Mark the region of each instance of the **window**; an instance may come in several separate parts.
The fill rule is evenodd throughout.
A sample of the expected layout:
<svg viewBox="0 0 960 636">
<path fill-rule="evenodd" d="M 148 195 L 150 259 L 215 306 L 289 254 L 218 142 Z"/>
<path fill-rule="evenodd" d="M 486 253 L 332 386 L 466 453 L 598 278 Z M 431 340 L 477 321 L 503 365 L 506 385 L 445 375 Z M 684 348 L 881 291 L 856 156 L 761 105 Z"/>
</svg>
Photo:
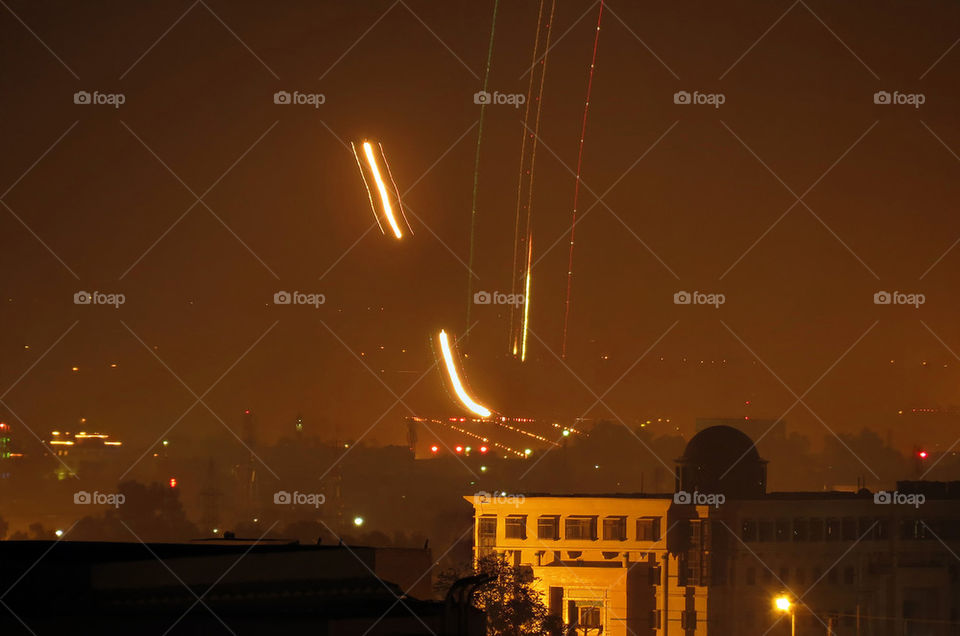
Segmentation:
<svg viewBox="0 0 960 636">
<path fill-rule="evenodd" d="M 482 516 L 478 521 L 478 538 L 481 545 L 487 544 L 488 541 L 490 545 L 496 543 L 497 527 L 497 516 Z"/>
<path fill-rule="evenodd" d="M 755 520 L 749 519 L 744 519 L 742 523 L 741 537 L 744 542 L 753 542 L 757 540 L 757 524 Z"/>
<path fill-rule="evenodd" d="M 560 538 L 559 533 L 559 516 L 542 516 L 538 518 L 538 539 L 557 540 Z"/>
<path fill-rule="evenodd" d="M 802 542 L 807 541 L 808 535 L 808 523 L 806 518 L 794 518 L 793 523 L 793 541 L 798 542 Z"/>
<path fill-rule="evenodd" d="M 636 526 L 637 536 L 637 540 L 642 541 L 651 541 L 655 542 L 660 540 L 660 517 L 642 517 L 637 520 Z"/>
<path fill-rule="evenodd" d="M 773 522 L 769 520 L 761 520 L 758 525 L 759 533 L 759 541 L 764 542 L 772 541 L 774 532 Z"/>
<path fill-rule="evenodd" d="M 843 517 L 841 524 L 841 530 L 842 540 L 847 541 L 853 541 L 858 538 L 857 529 L 857 522 L 856 518 L 850 517 Z"/>
<path fill-rule="evenodd" d="M 809 521 L 809 541 L 822 541 L 824 537 L 824 522 L 822 518 L 811 518 Z"/>
<path fill-rule="evenodd" d="M 567 540 L 595 540 L 597 537 L 597 517 L 593 516 L 572 516 L 565 519 L 565 528 L 564 535 Z"/>
<path fill-rule="evenodd" d="M 837 541 L 840 537 L 840 524 L 838 519 L 834 518 L 827 518 L 825 524 L 825 537 L 827 541 Z"/>
<path fill-rule="evenodd" d="M 746 569 L 745 576 L 745 581 L 746 585 L 756 585 L 756 572 L 755 568 L 751 567 Z"/>
<path fill-rule="evenodd" d="M 786 519 L 777 519 L 775 527 L 776 535 L 776 540 L 779 542 L 790 540 L 791 531 L 790 530 L 790 522 Z"/>
<path fill-rule="evenodd" d="M 608 517 L 603 520 L 603 540 L 622 541 L 626 540 L 626 517 Z"/>
<path fill-rule="evenodd" d="M 508 539 L 526 539 L 526 515 L 510 515 L 505 520 L 505 537 Z"/>
<path fill-rule="evenodd" d="M 601 606 L 599 603 L 585 602 L 580 602 L 578 608 L 578 619 L 579 627 L 597 629 L 601 627 Z"/>
</svg>

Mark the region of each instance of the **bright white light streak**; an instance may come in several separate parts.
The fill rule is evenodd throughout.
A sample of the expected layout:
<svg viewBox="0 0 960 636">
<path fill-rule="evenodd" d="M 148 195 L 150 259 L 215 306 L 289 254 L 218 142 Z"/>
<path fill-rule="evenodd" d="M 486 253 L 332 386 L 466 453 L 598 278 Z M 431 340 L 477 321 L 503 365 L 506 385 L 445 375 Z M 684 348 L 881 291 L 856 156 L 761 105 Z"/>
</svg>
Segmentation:
<svg viewBox="0 0 960 636">
<path fill-rule="evenodd" d="M 394 215 L 389 199 L 386 187 L 381 175 L 375 159 L 372 147 L 369 142 L 363 142 L 363 147 L 367 161 L 379 192 L 384 212 L 391 227 L 397 239 L 402 238 L 402 233 Z"/>
<path fill-rule="evenodd" d="M 529 318 L 529 313 L 531 298 L 530 299 L 532 252 L 532 235 L 528 241 L 528 254 L 524 296 L 524 309 L 522 333 L 521 362 L 525 361 L 527 349 L 527 342 Z"/>
<path fill-rule="evenodd" d="M 456 369 L 453 358 L 452 352 L 446 332 L 442 329 L 439 334 L 439 340 L 442 354 L 449 379 L 457 396 L 464 406 L 473 413 L 484 418 L 489 417 L 492 413 L 490 410 L 474 401 L 467 393 L 461 381 Z"/>
</svg>

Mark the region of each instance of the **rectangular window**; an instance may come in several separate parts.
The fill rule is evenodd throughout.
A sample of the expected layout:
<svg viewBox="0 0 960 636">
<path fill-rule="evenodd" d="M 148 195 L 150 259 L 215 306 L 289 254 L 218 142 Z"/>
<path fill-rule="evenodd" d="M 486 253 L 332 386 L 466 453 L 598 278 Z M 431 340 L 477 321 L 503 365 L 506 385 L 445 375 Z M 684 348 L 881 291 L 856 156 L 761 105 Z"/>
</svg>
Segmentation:
<svg viewBox="0 0 960 636">
<path fill-rule="evenodd" d="M 565 528 L 564 537 L 568 540 L 596 540 L 597 536 L 597 517 L 593 516 L 573 516 L 565 518 Z"/>
<path fill-rule="evenodd" d="M 638 541 L 648 541 L 655 542 L 660 540 L 660 517 L 642 517 L 637 520 L 636 525 L 637 536 L 636 537 Z"/>
<path fill-rule="evenodd" d="M 559 516 L 542 516 L 538 518 L 538 539 L 553 540 L 559 540 Z"/>
<path fill-rule="evenodd" d="M 496 542 L 497 530 L 497 516 L 481 516 L 478 521 L 478 538 L 481 544 L 488 544 L 492 545 Z"/>
<path fill-rule="evenodd" d="M 790 540 L 791 531 L 790 528 L 790 522 L 786 519 L 777 519 L 775 525 L 776 541 L 781 542 Z"/>
<path fill-rule="evenodd" d="M 808 538 L 808 523 L 806 518 L 793 518 L 793 541 L 798 542 L 805 542 Z"/>
<path fill-rule="evenodd" d="M 768 542 L 773 540 L 774 530 L 774 525 L 772 521 L 768 520 L 760 520 L 758 526 L 758 533 L 759 541 L 764 542 Z"/>
<path fill-rule="evenodd" d="M 505 518 L 505 537 L 508 539 L 517 539 L 524 540 L 527 538 L 526 533 L 526 515 L 511 515 Z"/>
<path fill-rule="evenodd" d="M 838 518 L 827 518 L 825 524 L 825 539 L 828 541 L 838 541 L 840 538 L 840 523 Z"/>
<path fill-rule="evenodd" d="M 858 538 L 857 529 L 857 519 L 852 517 L 843 517 L 841 524 L 841 528 L 842 540 L 847 541 L 853 541 Z"/>
<path fill-rule="evenodd" d="M 811 518 L 809 521 L 809 540 L 818 542 L 824 540 L 824 520 L 821 518 Z"/>
<path fill-rule="evenodd" d="M 626 517 L 608 517 L 603 520 L 603 539 L 610 541 L 622 541 L 626 540 Z"/>
<path fill-rule="evenodd" d="M 586 606 L 582 605 L 578 608 L 579 612 L 579 618 L 578 616 L 579 627 L 591 629 L 597 629 L 601 627 L 601 607 L 597 606 Z"/>
<path fill-rule="evenodd" d="M 744 542 L 755 542 L 757 539 L 757 533 L 758 533 L 756 521 L 751 519 L 744 519 L 742 522 L 742 531 L 741 537 Z"/>
</svg>

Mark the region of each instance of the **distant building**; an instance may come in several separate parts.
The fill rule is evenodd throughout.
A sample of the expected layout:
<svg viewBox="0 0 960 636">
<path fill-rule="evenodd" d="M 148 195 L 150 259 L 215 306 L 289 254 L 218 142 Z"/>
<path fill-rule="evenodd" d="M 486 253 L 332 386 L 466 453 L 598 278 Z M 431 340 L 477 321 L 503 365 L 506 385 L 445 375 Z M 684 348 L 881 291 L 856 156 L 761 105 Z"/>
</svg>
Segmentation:
<svg viewBox="0 0 960 636">
<path fill-rule="evenodd" d="M 46 443 L 50 450 L 59 458 L 56 469 L 59 478 L 64 479 L 82 472 L 89 474 L 97 472 L 122 446 L 122 442 L 112 438 L 106 433 L 82 431 L 76 433 L 57 431 L 52 431 L 50 438 Z"/>
<path fill-rule="evenodd" d="M 428 549 L 415 549 L 304 545 L 289 542 L 222 539 L 189 543 L 128 543 L 25 541 L 0 541 L 0 587 L 7 591 L 0 617 L 0 634 L 55 633 L 96 634 L 100 636 L 229 633 L 266 636 L 329 635 L 483 636 L 486 616 L 467 602 L 419 600 L 429 597 L 432 560 Z"/>
<path fill-rule="evenodd" d="M 789 617 L 773 605 L 780 594 L 791 599 L 798 634 L 885 636 L 946 636 L 960 633 L 960 483 L 900 482 L 897 493 L 839 492 L 766 493 L 766 466 L 747 435 L 729 426 L 706 427 L 691 439 L 676 467 L 676 493 L 653 495 L 497 495 L 466 497 L 475 507 L 475 549 L 477 556 L 493 551 L 506 555 L 515 564 L 530 567 L 552 613 L 577 626 L 576 633 L 621 636 L 732 636 L 789 633 Z"/>
</svg>

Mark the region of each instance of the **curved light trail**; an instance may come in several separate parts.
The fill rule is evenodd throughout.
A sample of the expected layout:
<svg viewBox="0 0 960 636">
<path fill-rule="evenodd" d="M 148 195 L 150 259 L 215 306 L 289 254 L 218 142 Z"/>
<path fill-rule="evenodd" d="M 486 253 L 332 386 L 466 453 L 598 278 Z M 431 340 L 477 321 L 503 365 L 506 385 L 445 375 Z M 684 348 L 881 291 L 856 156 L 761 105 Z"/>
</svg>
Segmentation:
<svg viewBox="0 0 960 636">
<path fill-rule="evenodd" d="M 466 391 L 457 371 L 448 337 L 445 331 L 441 330 L 439 333 L 439 344 L 449 380 L 458 398 L 465 407 L 471 412 L 481 417 L 489 417 L 493 412 L 473 400 Z"/>
</svg>

